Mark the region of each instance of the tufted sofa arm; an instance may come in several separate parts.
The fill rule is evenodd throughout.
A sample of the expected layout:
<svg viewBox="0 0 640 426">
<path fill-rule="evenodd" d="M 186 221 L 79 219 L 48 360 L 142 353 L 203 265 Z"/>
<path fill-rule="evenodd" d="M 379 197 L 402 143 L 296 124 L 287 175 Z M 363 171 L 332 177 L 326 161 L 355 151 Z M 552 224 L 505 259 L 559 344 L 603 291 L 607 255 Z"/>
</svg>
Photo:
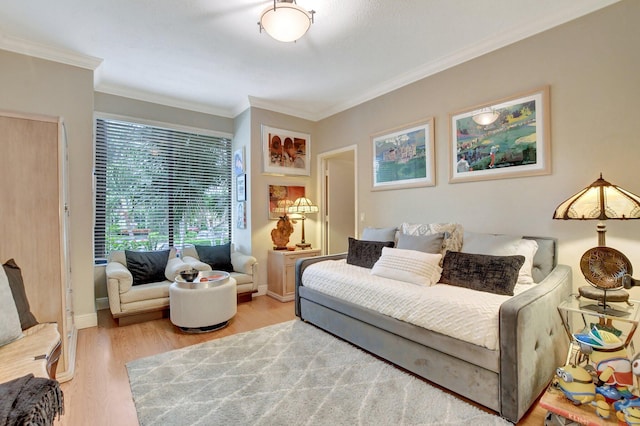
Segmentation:
<svg viewBox="0 0 640 426">
<path fill-rule="evenodd" d="M 534 401 L 550 382 L 557 367 L 564 364 L 568 348 L 568 342 L 557 307 L 566 298 L 570 295 L 572 286 L 572 269 L 566 265 L 557 265 L 548 276 L 533 288 L 510 299 L 501 306 L 499 317 L 500 339 L 500 392 L 501 414 L 506 418 L 515 422 L 523 416 Z"/>
</svg>

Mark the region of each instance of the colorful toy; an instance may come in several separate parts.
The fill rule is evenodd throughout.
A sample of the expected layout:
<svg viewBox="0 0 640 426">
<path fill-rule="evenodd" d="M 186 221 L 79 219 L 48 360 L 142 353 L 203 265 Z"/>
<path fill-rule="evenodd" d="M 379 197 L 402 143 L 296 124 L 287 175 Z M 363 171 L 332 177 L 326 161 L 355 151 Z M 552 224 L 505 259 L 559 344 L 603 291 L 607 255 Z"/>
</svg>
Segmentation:
<svg viewBox="0 0 640 426">
<path fill-rule="evenodd" d="M 633 384 L 633 377 L 631 364 L 624 343 L 613 333 L 593 327 L 589 334 L 574 334 L 574 339 L 579 343 L 581 352 L 589 356 L 590 367 L 594 369 L 598 381 L 596 389 L 595 405 L 597 415 L 605 419 L 609 418 L 612 404 L 623 399 L 629 400 L 635 397 L 629 389 Z"/>
<path fill-rule="evenodd" d="M 595 384 L 591 375 L 583 367 L 569 364 L 562 367 L 558 367 L 556 371 L 557 381 L 557 385 L 564 395 L 576 405 L 586 404 L 594 401 L 596 388 Z"/>
</svg>

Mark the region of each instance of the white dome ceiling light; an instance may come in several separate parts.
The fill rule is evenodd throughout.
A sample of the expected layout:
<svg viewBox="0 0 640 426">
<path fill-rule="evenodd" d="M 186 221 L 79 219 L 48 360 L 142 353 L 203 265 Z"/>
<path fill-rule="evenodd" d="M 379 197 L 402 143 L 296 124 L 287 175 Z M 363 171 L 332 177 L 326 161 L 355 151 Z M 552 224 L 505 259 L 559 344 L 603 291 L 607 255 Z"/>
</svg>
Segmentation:
<svg viewBox="0 0 640 426">
<path fill-rule="evenodd" d="M 302 37 L 308 30 L 314 21 L 315 10 L 307 11 L 297 5 L 295 0 L 274 0 L 272 5 L 263 11 L 258 23 L 261 33 L 263 28 L 272 38 L 282 42 L 294 42 Z"/>
</svg>

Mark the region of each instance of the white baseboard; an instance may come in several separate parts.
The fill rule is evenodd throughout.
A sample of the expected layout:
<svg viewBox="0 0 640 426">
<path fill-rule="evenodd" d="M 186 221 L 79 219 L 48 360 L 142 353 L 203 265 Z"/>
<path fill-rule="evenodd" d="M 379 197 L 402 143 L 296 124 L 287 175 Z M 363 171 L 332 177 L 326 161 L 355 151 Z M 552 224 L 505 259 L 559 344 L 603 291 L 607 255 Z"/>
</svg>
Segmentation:
<svg viewBox="0 0 640 426">
<path fill-rule="evenodd" d="M 267 293 L 268 286 L 266 284 L 264 285 L 258 285 L 258 290 L 257 294 L 254 294 L 254 298 L 256 296 L 260 296 L 268 294 Z"/>
<path fill-rule="evenodd" d="M 97 320 L 97 313 L 93 313 L 89 314 L 79 315 L 74 315 L 74 319 L 75 325 L 77 329 L 81 329 L 85 328 L 96 327 L 98 323 Z"/>
</svg>

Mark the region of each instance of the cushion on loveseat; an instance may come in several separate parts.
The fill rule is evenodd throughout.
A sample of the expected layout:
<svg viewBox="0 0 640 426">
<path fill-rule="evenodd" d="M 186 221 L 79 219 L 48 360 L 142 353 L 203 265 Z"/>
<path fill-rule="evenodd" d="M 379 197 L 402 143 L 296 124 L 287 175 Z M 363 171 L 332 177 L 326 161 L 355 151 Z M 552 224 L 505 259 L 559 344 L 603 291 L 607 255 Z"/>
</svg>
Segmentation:
<svg viewBox="0 0 640 426">
<path fill-rule="evenodd" d="M 3 264 L 3 268 L 6 274 L 13 297 L 18 313 L 22 330 L 32 327 L 38 323 L 30 308 L 25 289 L 21 270 L 14 260 L 13 258 Z"/>
</svg>

